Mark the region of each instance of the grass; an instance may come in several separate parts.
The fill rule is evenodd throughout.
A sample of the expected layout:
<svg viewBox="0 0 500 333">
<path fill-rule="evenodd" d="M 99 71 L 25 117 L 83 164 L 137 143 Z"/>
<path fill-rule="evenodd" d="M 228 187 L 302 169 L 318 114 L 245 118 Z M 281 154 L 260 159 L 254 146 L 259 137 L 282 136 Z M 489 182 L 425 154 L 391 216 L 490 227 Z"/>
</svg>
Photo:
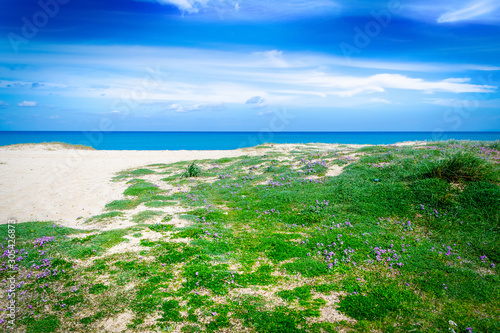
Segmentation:
<svg viewBox="0 0 500 333">
<path fill-rule="evenodd" d="M 132 221 L 137 223 L 141 223 L 156 217 L 159 216 L 163 215 L 163 212 L 159 211 L 155 211 L 147 210 L 145 211 L 143 211 L 137 214 L 132 217 Z"/>
<path fill-rule="evenodd" d="M 182 180 L 183 190 L 177 190 L 178 176 L 165 181 L 174 188 L 168 196 L 141 173 L 118 180 L 130 184 L 121 198 L 105 205 L 110 211 L 94 219 L 106 219 L 118 214 L 139 224 L 131 228 L 85 232 L 42 222 L 16 224 L 16 256 L 23 257 L 18 262 L 17 324 L 20 331 L 33 332 L 100 331 L 105 322 L 121 325 L 131 332 L 164 332 L 176 329 L 182 332 L 246 331 L 251 332 L 411 332 L 500 332 L 500 279 L 497 272 L 500 259 L 500 187 L 498 182 L 500 153 L 488 142 L 439 142 L 417 147 L 393 147 L 371 146 L 343 153 L 315 149 L 296 149 L 291 160 L 283 160 L 271 150 L 262 152 L 266 155 L 197 162 L 215 181 L 206 184 L 202 178 Z M 148 165 L 148 171 L 178 174 L 188 163 Z M 326 321 L 320 314 L 333 309 L 349 320 Z M 137 243 L 121 253 L 110 253 L 109 248 L 131 240 Z M 345 165 L 343 173 L 335 177 L 325 176 L 328 169 L 340 163 Z M 123 211 L 143 206 L 157 208 L 139 212 L 129 218 Z M 175 217 L 186 225 L 181 228 L 167 222 Z M 163 204 L 174 205 L 183 213 L 174 213 Z M 0 235 L 8 236 L 8 227 L 0 224 Z M 1 270 L 0 281 L 9 278 L 8 270 Z M 143 224 L 160 217 L 161 223 Z M 6 309 L 5 299 L 0 299 L 0 308 Z M 51 274 L 43 274 L 48 264 Z"/>
<path fill-rule="evenodd" d="M 68 149 L 89 150 L 94 150 L 96 149 L 90 146 L 79 144 L 70 144 L 62 142 L 42 142 L 42 143 L 20 144 L 5 145 L 4 147 L 13 148 L 18 148 L 29 147 L 35 145 L 45 147 L 55 146 L 61 148 Z"/>
<path fill-rule="evenodd" d="M 452 155 L 425 165 L 425 170 L 422 175 L 422 177 L 429 178 L 435 178 L 442 179 L 449 182 L 471 182 L 495 180 L 496 175 L 492 164 L 487 161 L 468 152 L 457 152 Z"/>
<path fill-rule="evenodd" d="M 105 213 L 98 215 L 94 216 L 88 219 L 86 222 L 98 222 L 109 219 L 119 216 L 123 216 L 123 214 L 122 212 L 114 211 L 112 212 Z"/>
<path fill-rule="evenodd" d="M 126 199 L 124 200 L 115 200 L 105 205 L 106 210 L 128 210 L 136 208 L 140 203 L 139 201 L 135 200 Z"/>
</svg>

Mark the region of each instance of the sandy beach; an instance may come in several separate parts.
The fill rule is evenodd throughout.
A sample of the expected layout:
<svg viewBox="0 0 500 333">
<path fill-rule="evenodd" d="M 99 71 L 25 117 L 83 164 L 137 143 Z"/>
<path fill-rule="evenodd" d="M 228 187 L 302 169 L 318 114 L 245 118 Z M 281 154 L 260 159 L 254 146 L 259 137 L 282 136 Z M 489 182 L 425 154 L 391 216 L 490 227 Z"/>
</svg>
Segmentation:
<svg viewBox="0 0 500 333">
<path fill-rule="evenodd" d="M 105 204 L 121 197 L 127 185 L 122 182 L 112 182 L 111 180 L 118 172 L 133 168 L 145 167 L 149 164 L 220 158 L 262 154 L 268 150 L 249 148 L 235 150 L 201 151 L 104 151 L 76 149 L 54 144 L 10 146 L 0 147 L 0 195 L 2 199 L 0 206 L 0 222 L 4 223 L 13 218 L 20 222 L 35 221 L 55 221 L 62 225 L 75 228 L 89 228 L 83 223 L 87 218 L 103 213 Z M 296 147 L 306 145 L 274 145 L 274 150 L 289 151 Z M 316 144 L 307 146 L 325 149 L 340 148 L 338 144 Z M 405 142 L 396 145 L 414 145 L 422 142 Z M 356 148 L 363 145 L 341 145 L 345 147 Z"/>
<path fill-rule="evenodd" d="M 27 145 L 23 147 L 0 147 L 0 196 L 2 200 L 0 204 L 0 223 L 6 223 L 8 219 L 14 218 L 20 222 L 33 221 L 56 221 L 65 226 L 78 227 L 88 217 L 102 213 L 105 204 L 120 197 L 126 187 L 124 183 L 110 181 L 116 173 L 127 169 L 140 167 L 155 163 L 170 163 L 188 160 L 196 160 L 239 156 L 253 153 L 249 151 L 238 150 L 228 151 L 105 151 L 70 149 L 55 145 Z M 78 222 L 77 217 L 83 217 Z"/>
</svg>

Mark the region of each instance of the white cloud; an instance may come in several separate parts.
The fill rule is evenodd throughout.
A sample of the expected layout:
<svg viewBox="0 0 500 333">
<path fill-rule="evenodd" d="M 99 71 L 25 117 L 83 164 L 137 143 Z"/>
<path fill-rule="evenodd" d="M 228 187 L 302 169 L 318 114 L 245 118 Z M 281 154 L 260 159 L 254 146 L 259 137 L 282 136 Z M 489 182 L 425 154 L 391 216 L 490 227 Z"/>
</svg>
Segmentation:
<svg viewBox="0 0 500 333">
<path fill-rule="evenodd" d="M 207 103 L 203 103 L 187 105 L 174 104 L 176 103 L 169 105 L 168 109 L 178 113 L 181 113 L 194 111 L 209 110 L 213 110 L 222 108 L 222 104 L 213 103 L 213 104 Z"/>
<path fill-rule="evenodd" d="M 200 8 L 202 8 L 206 6 L 208 2 L 208 0 L 158 0 L 156 1 L 162 4 L 166 4 L 175 6 L 180 10 L 184 12 L 190 13 L 194 13 L 198 12 Z"/>
<path fill-rule="evenodd" d="M 259 58 L 263 60 L 263 65 L 267 67 L 275 67 L 279 68 L 290 67 L 290 65 L 284 60 L 282 51 L 274 50 L 269 50 L 271 51 L 259 52 L 254 52 L 253 54 Z"/>
<path fill-rule="evenodd" d="M 0 100 L 0 108 L 7 108 L 5 107 L 9 106 L 9 104 L 5 102 Z"/>
<path fill-rule="evenodd" d="M 171 110 L 173 110 L 175 112 L 186 112 L 184 108 L 181 105 L 177 104 L 174 104 L 170 105 L 168 109 Z"/>
<path fill-rule="evenodd" d="M 274 111 L 273 110 L 269 110 L 267 111 L 262 111 L 257 114 L 259 116 L 261 116 L 269 114 L 274 114 Z"/>
<path fill-rule="evenodd" d="M 250 105 L 252 105 L 255 109 L 267 107 L 268 105 L 265 99 L 259 96 L 254 96 L 247 100 L 245 104 Z"/>
<path fill-rule="evenodd" d="M 392 102 L 386 99 L 378 98 L 373 98 L 369 100 L 374 103 L 393 104 L 392 103 Z"/>
<path fill-rule="evenodd" d="M 231 0 L 135 0 L 138 1 L 145 1 L 156 2 L 162 4 L 175 6 L 184 13 L 192 14 L 211 19 L 228 19 L 248 21 L 276 19 L 285 19 L 299 17 L 307 17 L 330 14 L 340 9 L 340 5 L 332 0 L 304 0 L 282 1 L 256 0 L 247 0 L 243 1 Z"/>
<path fill-rule="evenodd" d="M 334 105 L 355 106 L 374 97 L 381 99 L 369 103 L 384 103 L 380 100 L 401 100 L 396 96 L 404 92 L 408 97 L 405 102 L 411 105 L 422 102 L 421 93 L 434 93 L 436 98 L 450 98 L 449 94 L 496 92 L 498 83 L 492 77 L 483 75 L 484 81 L 471 81 L 470 76 L 474 75 L 457 65 L 458 69 L 448 72 L 428 70 L 434 68 L 440 68 L 439 64 L 399 64 L 392 69 L 389 63 L 366 62 L 355 65 L 371 70 L 354 71 L 335 58 L 325 55 L 274 50 L 261 52 L 239 51 L 219 51 L 169 47 L 147 47 L 105 46 L 82 47 L 77 45 L 43 49 L 50 55 L 42 59 L 27 54 L 2 60 L 7 64 L 21 62 L 29 65 L 20 74 L 19 81 L 0 81 L 0 88 L 17 83 L 22 87 L 15 90 L 28 89 L 25 93 L 32 99 L 51 94 L 67 98 L 83 98 L 100 102 L 107 99 L 111 105 L 109 111 L 138 112 L 140 104 L 155 103 L 155 110 L 168 110 L 180 112 L 215 109 L 214 105 L 229 104 L 243 105 L 253 97 L 256 101 L 248 106 L 259 108 L 269 105 L 290 104 L 302 107 L 315 106 L 322 107 Z M 48 77 L 52 80 L 39 89 L 31 89 L 31 82 L 40 82 Z M 74 73 L 70 70 L 55 70 L 62 68 L 72 68 L 76 63 L 83 69 L 80 73 Z M 146 64 L 156 64 L 154 68 L 138 68 L 137 59 Z M 378 93 L 368 98 L 348 98 L 370 93 Z M 44 68 L 35 71 L 30 68 L 41 62 Z M 73 55 L 67 55 L 68 49 L 72 49 Z M 115 54 L 124 54 L 117 60 Z"/>
<path fill-rule="evenodd" d="M 440 16 L 437 20 L 438 23 L 445 23 L 461 21 L 474 19 L 490 13 L 494 11 L 499 7 L 499 3 L 494 3 L 495 0 L 487 0 L 485 1 L 477 2 L 468 4 L 466 7 L 448 12 Z"/>
<path fill-rule="evenodd" d="M 39 104 L 37 102 L 33 101 L 24 101 L 20 103 L 18 103 L 18 106 L 23 107 L 35 107 Z"/>
</svg>

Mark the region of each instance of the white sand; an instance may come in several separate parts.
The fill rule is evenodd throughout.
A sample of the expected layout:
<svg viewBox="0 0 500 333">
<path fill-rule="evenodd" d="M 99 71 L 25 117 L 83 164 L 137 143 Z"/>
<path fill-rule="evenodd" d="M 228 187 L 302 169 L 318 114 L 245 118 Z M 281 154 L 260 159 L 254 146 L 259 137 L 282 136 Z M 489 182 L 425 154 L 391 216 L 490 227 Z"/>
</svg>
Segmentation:
<svg viewBox="0 0 500 333">
<path fill-rule="evenodd" d="M 20 222 L 33 221 L 55 221 L 65 226 L 77 228 L 87 228 L 82 223 L 89 217 L 103 213 L 105 204 L 122 197 L 127 185 L 123 182 L 110 182 L 116 173 L 131 168 L 137 168 L 156 163 L 170 163 L 189 160 L 214 159 L 247 155 L 263 155 L 269 150 L 253 148 L 225 151 L 104 151 L 69 149 L 63 146 L 42 144 L 43 145 L 29 145 L 0 147 L 0 223 L 6 223 L 8 219 L 14 218 Z M 298 147 L 329 149 L 339 148 L 339 145 L 316 144 L 312 145 L 288 144 L 290 145 L 274 145 L 273 151 L 287 152 Z M 362 145 L 349 145 L 350 148 L 357 148 Z M 412 145 L 421 143 L 409 142 L 404 145 Z"/>
<path fill-rule="evenodd" d="M 19 222 L 32 221 L 57 221 L 64 226 L 78 227 L 89 217 L 103 213 L 105 204 L 122 197 L 126 186 L 125 182 L 110 182 L 116 173 L 131 168 L 137 168 L 156 163 L 170 163 L 187 160 L 212 159 L 241 156 L 249 153 L 242 150 L 222 151 L 102 151 L 67 149 L 53 147 L 34 145 L 15 149 L 0 146 L 0 223 L 6 223 L 9 218 L 16 218 Z M 81 216 L 85 218 L 77 220 Z"/>
</svg>

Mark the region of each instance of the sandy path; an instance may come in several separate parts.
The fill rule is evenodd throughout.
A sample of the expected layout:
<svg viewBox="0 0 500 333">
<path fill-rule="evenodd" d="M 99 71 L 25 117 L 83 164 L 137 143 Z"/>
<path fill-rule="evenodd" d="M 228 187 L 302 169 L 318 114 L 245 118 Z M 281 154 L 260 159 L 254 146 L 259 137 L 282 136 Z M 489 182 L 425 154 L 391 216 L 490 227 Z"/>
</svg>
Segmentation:
<svg viewBox="0 0 500 333">
<path fill-rule="evenodd" d="M 112 177 L 118 172 L 131 168 L 136 168 L 155 163 L 169 163 L 186 160 L 205 159 L 213 159 L 246 155 L 252 152 L 239 150 L 225 151 L 100 151 L 67 149 L 50 151 L 43 147 L 31 147 L 13 151 L 3 146 L 0 150 L 0 223 L 6 223 L 9 218 L 15 218 L 19 221 L 57 221 L 66 226 L 77 227 L 88 217 L 102 213 L 105 204 L 121 197 L 126 185 L 122 182 L 111 182 Z M 85 218 L 77 221 L 80 216 Z"/>
</svg>

